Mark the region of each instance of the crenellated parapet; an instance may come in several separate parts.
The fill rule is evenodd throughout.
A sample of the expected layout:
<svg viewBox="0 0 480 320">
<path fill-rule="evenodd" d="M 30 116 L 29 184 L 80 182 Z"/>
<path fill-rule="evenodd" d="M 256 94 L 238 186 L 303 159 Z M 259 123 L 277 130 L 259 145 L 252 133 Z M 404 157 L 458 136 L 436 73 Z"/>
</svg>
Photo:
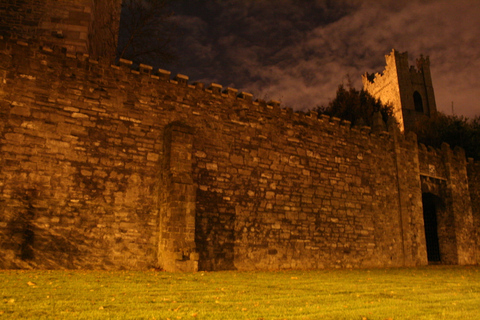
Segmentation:
<svg viewBox="0 0 480 320">
<path fill-rule="evenodd" d="M 90 55 L 81 52 L 77 53 L 67 52 L 58 47 L 51 47 L 35 42 L 29 42 L 13 38 L 5 38 L 0 41 L 0 50 L 12 58 L 16 56 L 27 57 L 31 60 L 27 68 L 33 65 L 35 69 L 40 68 L 61 73 L 70 73 L 70 77 L 74 72 L 76 77 L 89 77 L 93 74 L 97 77 L 99 82 L 118 80 L 125 82 L 134 81 L 130 86 L 135 87 L 148 83 L 150 87 L 158 81 L 159 87 L 163 82 L 172 85 L 176 85 L 192 92 L 202 92 L 219 98 L 236 100 L 250 109 L 263 113 L 268 117 L 282 118 L 286 121 L 294 123 L 304 123 L 310 126 L 326 126 L 330 129 L 339 129 L 343 132 L 351 132 L 379 136 L 388 136 L 389 134 L 384 124 L 374 130 L 367 126 L 354 127 L 347 121 L 341 121 L 340 119 L 323 115 L 319 118 L 313 110 L 308 113 L 296 112 L 289 108 L 281 108 L 281 102 L 276 100 L 264 101 L 260 99 L 254 99 L 253 94 L 240 91 L 234 88 L 226 87 L 216 83 L 212 83 L 208 85 L 196 82 L 190 83 L 188 76 L 181 74 L 172 76 L 170 71 L 159 69 L 155 70 L 152 66 L 141 64 L 137 66 L 130 60 L 120 59 L 117 65 L 112 65 L 93 59 Z M 29 69 L 25 69 L 25 74 L 20 73 L 20 77 L 36 77 L 27 75 Z M 210 109 L 206 112 L 216 112 Z M 4 72 L 9 72 L 7 67 Z"/>
<path fill-rule="evenodd" d="M 416 266 L 427 264 L 422 215 L 422 193 L 438 191 L 442 195 L 458 228 L 445 234 L 447 262 L 466 264 L 472 262 L 466 236 L 470 221 L 459 216 L 460 209 L 469 203 L 464 197 L 467 185 L 464 153 L 447 146 L 434 150 L 418 144 L 415 133 L 403 134 L 392 120 L 387 125 L 377 116 L 372 127 L 354 126 L 348 121 L 311 112 L 305 113 L 282 107 L 279 101 L 257 99 L 250 93 L 216 83 L 206 84 L 191 81 L 188 76 L 121 59 L 116 66 L 83 53 L 75 53 L 34 41 L 6 38 L 0 40 L 0 199 L 2 206 L 0 217 L 0 268 L 68 268 L 143 269 L 155 267 L 170 271 L 288 269 L 358 267 Z M 438 188 L 427 188 L 440 180 Z"/>
<path fill-rule="evenodd" d="M 421 162 L 420 171 L 422 175 L 427 176 L 434 178 L 441 179 L 447 179 L 447 173 L 445 167 L 445 163 L 453 162 L 458 163 L 465 165 L 466 161 L 465 151 L 461 147 L 456 147 L 452 150 L 450 146 L 445 142 L 440 149 L 434 148 L 430 146 L 425 146 L 424 144 L 420 144 L 419 149 L 419 154 Z"/>
<path fill-rule="evenodd" d="M 390 54 L 385 56 L 386 66 L 382 74 L 377 73 L 373 74 L 365 73 L 362 78 L 364 89 L 376 98 L 380 99 L 385 104 L 392 105 L 394 115 L 402 131 L 412 129 L 417 121 L 427 116 L 433 116 L 436 112 L 436 106 L 430 70 L 430 61 L 428 56 L 425 58 L 422 56 L 416 60 L 416 66 L 409 66 L 408 53 L 406 52 L 401 53 L 393 49 Z"/>
</svg>

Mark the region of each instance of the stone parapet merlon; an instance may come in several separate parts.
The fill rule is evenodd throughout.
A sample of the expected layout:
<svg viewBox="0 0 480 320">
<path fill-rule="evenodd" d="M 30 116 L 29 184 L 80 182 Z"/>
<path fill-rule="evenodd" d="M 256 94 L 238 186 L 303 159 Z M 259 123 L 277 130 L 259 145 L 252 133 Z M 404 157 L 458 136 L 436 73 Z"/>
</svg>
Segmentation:
<svg viewBox="0 0 480 320">
<path fill-rule="evenodd" d="M 0 37 L 0 50 L 15 51 L 15 47 L 23 48 L 32 59 L 38 59 L 42 65 L 57 64 L 62 59 L 73 59 L 81 62 L 86 63 L 85 67 L 95 68 L 101 73 L 106 75 L 113 72 L 118 73 L 124 77 L 134 75 L 140 77 L 138 81 L 141 81 L 141 77 L 148 77 L 153 80 L 164 81 L 173 84 L 184 86 L 191 90 L 202 90 L 208 93 L 229 99 L 234 98 L 250 104 L 256 108 L 261 108 L 263 112 L 272 116 L 280 117 L 284 117 L 288 120 L 300 121 L 305 121 L 312 125 L 329 123 L 337 128 L 341 122 L 343 130 L 348 130 L 352 129 L 356 132 L 369 135 L 388 135 L 388 131 L 382 130 L 375 132 L 369 127 L 364 126 L 360 127 L 351 127 L 351 123 L 336 118 L 323 115 L 319 118 L 315 117 L 316 113 L 312 111 L 307 113 L 296 111 L 289 107 L 285 108 L 281 108 L 281 102 L 277 100 L 273 100 L 266 102 L 259 99 L 254 99 L 253 94 L 241 91 L 234 88 L 225 88 L 224 90 L 222 85 L 214 83 L 207 86 L 201 83 L 195 82 L 189 85 L 189 76 L 178 74 L 172 78 L 170 71 L 161 69 L 155 69 L 151 66 L 143 64 L 136 66 L 132 61 L 124 59 L 120 59 L 117 65 L 110 65 L 92 58 L 86 53 L 76 53 L 68 52 L 59 47 L 52 48 L 41 43 L 22 40 L 15 37 L 11 38 Z"/>
</svg>

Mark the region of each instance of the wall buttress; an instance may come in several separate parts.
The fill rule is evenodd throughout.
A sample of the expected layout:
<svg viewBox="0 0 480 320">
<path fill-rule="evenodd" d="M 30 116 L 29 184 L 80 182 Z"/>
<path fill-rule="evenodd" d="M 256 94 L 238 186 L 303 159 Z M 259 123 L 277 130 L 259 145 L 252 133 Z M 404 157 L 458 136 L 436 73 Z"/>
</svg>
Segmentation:
<svg viewBox="0 0 480 320">
<path fill-rule="evenodd" d="M 428 264 L 427 258 L 425 237 L 424 236 L 424 228 L 422 206 L 420 175 L 418 155 L 418 147 L 416 137 L 409 137 L 404 141 L 400 141 L 401 138 L 399 132 L 392 132 L 394 137 L 398 187 L 399 207 L 400 214 L 399 218 L 401 227 L 404 259 L 404 266 L 415 266 Z"/>
<path fill-rule="evenodd" d="M 198 255 L 195 242 L 195 208 L 196 188 L 192 176 L 192 163 L 193 129 L 180 123 L 174 122 L 165 128 L 164 141 L 164 170 L 161 178 L 160 199 L 159 239 L 158 260 L 158 266 L 167 271 L 176 271 L 193 272 L 198 270 Z"/>
<path fill-rule="evenodd" d="M 456 148 L 455 154 L 445 142 L 442 146 L 442 150 L 447 179 L 447 202 L 448 210 L 453 214 L 453 231 L 455 235 L 457 259 L 456 264 L 463 265 L 473 264 L 475 260 L 475 254 L 474 241 L 472 235 L 474 232 L 472 208 L 468 184 L 467 170 L 464 151 Z"/>
<path fill-rule="evenodd" d="M 473 236 L 475 244 L 475 261 L 480 261 L 480 243 L 479 239 L 480 231 L 480 163 L 475 163 L 473 159 L 469 157 L 469 162 L 467 167 L 469 188 L 470 196 L 472 207 L 474 234 Z"/>
</svg>

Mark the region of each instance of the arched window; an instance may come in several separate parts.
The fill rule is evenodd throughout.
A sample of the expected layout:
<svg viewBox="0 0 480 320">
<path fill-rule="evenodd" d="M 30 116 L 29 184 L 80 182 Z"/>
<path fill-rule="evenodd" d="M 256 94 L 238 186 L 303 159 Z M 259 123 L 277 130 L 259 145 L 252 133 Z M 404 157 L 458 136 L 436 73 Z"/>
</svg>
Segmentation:
<svg viewBox="0 0 480 320">
<path fill-rule="evenodd" d="M 422 98 L 418 91 L 415 91 L 413 95 L 415 110 L 415 111 L 423 113 L 424 111 Z"/>
</svg>

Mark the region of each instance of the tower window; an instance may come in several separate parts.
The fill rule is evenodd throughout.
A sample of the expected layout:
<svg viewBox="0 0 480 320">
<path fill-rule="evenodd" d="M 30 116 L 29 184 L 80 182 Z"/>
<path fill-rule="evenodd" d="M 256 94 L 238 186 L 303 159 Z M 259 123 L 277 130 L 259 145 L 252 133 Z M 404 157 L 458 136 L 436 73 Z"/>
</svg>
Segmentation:
<svg viewBox="0 0 480 320">
<path fill-rule="evenodd" d="M 413 95 L 415 110 L 415 111 L 423 113 L 424 111 L 422 98 L 418 91 L 415 91 Z"/>
</svg>

